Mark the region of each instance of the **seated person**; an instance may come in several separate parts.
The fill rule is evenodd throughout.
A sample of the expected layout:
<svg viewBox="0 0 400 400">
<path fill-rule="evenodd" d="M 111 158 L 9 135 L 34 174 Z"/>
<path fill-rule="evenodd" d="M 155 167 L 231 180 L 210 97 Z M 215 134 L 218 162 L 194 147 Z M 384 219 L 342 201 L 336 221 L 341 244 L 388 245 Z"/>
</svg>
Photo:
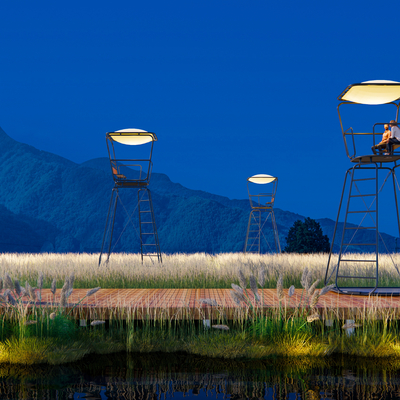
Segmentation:
<svg viewBox="0 0 400 400">
<path fill-rule="evenodd" d="M 388 153 L 385 153 L 386 155 L 394 153 L 393 152 L 393 145 L 395 145 L 399 144 L 400 146 L 400 129 L 397 125 L 397 122 L 393 120 L 391 120 L 389 126 L 390 124 L 391 130 L 391 136 L 390 136 L 387 149 L 388 149 Z"/>
<path fill-rule="evenodd" d="M 374 154 L 378 154 L 376 152 L 376 150 L 378 150 L 380 154 L 383 151 L 387 151 L 387 147 L 389 140 L 391 136 L 391 132 L 388 124 L 385 124 L 384 127 L 385 130 L 383 134 L 381 142 L 376 145 L 372 146 L 371 148 Z"/>
</svg>

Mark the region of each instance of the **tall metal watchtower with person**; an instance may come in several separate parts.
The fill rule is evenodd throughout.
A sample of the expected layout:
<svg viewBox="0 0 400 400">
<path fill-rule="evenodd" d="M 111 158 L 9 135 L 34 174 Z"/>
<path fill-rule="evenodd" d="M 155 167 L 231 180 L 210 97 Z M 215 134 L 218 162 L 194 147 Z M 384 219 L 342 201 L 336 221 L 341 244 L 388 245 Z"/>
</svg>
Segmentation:
<svg viewBox="0 0 400 400">
<path fill-rule="evenodd" d="M 340 293 L 363 295 L 400 295 L 400 288 L 386 287 L 380 284 L 379 258 L 382 253 L 387 253 L 394 269 L 400 276 L 400 272 L 391 253 L 388 244 L 388 236 L 379 231 L 379 222 L 381 217 L 396 224 L 396 231 L 400 234 L 400 227 L 398 197 L 399 185 L 395 171 L 399 167 L 400 150 L 396 140 L 400 98 L 400 83 L 392 81 L 367 81 L 348 86 L 338 97 L 339 103 L 337 107 L 346 153 L 352 165 L 346 172 L 325 275 L 325 285 L 334 275 L 336 290 Z M 345 114 L 351 116 L 351 120 L 346 120 Z M 338 235 L 341 243 L 335 243 Z M 343 223 L 338 223 L 341 218 L 345 219 Z M 337 234 L 341 229 L 341 237 Z"/>
<path fill-rule="evenodd" d="M 151 194 L 149 186 L 152 169 L 152 158 L 153 146 L 157 138 L 156 134 L 139 129 L 125 129 L 106 133 L 106 140 L 114 186 L 112 190 L 106 221 L 99 261 L 100 266 L 103 253 L 107 252 L 107 262 L 113 249 L 120 240 L 128 225 L 133 225 L 140 241 L 140 250 L 142 261 L 145 256 L 162 263 L 162 259 L 154 214 Z M 119 233 L 118 237 L 114 239 L 114 228 L 118 202 L 126 212 L 127 221 Z M 121 191 L 137 192 L 137 198 L 133 212 L 129 212 L 122 200 Z M 135 227 L 134 215 L 137 208 L 138 228 Z M 135 158 L 131 158 L 132 148 L 136 154 Z"/>
<path fill-rule="evenodd" d="M 277 190 L 278 178 L 265 174 L 258 174 L 247 179 L 247 186 L 251 209 L 249 217 L 244 249 L 244 253 L 261 253 L 262 243 L 267 243 L 267 251 L 280 253 L 281 249 L 276 221 L 273 207 Z M 266 237 L 265 229 L 268 222 L 271 222 L 274 246 L 272 247 Z M 264 188 L 268 184 L 269 191 L 260 192 L 260 187 Z"/>
</svg>

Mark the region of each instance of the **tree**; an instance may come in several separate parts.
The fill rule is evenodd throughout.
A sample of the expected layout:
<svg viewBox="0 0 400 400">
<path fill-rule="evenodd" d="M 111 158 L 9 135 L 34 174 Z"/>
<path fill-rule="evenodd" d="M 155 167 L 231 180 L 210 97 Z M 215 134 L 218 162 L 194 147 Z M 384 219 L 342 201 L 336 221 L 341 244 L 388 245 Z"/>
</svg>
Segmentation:
<svg viewBox="0 0 400 400">
<path fill-rule="evenodd" d="M 330 252 L 330 245 L 328 236 L 323 234 L 320 224 L 311 218 L 306 218 L 303 222 L 298 219 L 289 230 L 288 235 L 286 238 L 286 246 L 283 252 L 294 253 L 313 253 Z"/>
</svg>

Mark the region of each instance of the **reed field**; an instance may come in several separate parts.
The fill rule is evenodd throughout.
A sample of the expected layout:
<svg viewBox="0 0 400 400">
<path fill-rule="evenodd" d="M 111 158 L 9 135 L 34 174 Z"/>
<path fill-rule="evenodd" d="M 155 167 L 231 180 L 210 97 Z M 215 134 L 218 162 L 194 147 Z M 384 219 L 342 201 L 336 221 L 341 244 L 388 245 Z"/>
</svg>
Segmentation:
<svg viewBox="0 0 400 400">
<path fill-rule="evenodd" d="M 400 362 L 400 337 L 398 313 L 391 309 L 354 310 L 353 320 L 347 321 L 333 308 L 317 310 L 318 300 L 331 289 L 323 284 L 328 255 L 298 255 L 290 254 L 268 255 L 246 255 L 242 253 L 210 255 L 200 254 L 186 254 L 164 255 L 162 265 L 147 260 L 142 264 L 140 256 L 128 254 L 112 254 L 109 263 L 98 266 L 98 255 L 82 254 L 0 254 L 0 363 L 32 364 L 39 363 L 59 364 L 78 360 L 89 354 L 108 354 L 122 351 L 130 353 L 181 352 L 216 358 L 246 360 L 279 358 L 301 360 L 320 359 L 333 355 L 357 357 L 372 357 L 377 359 Z M 155 319 L 142 310 L 140 318 L 133 318 L 134 313 L 114 309 L 106 318 L 101 312 L 82 326 L 71 311 L 80 311 L 82 300 L 72 306 L 68 301 L 75 287 L 87 289 L 86 297 L 90 297 L 101 288 L 230 288 L 230 296 L 239 307 L 233 319 L 227 318 L 225 310 L 208 299 L 202 299 L 203 303 L 217 311 L 209 322 L 196 319 L 182 307 L 180 318 L 160 306 Z M 381 285 L 398 286 L 400 282 L 399 275 L 392 263 L 398 261 L 397 254 L 380 257 Z M 262 288 L 275 289 L 280 307 L 269 309 L 263 307 L 264 301 L 257 291 Z M 41 291 L 47 287 L 53 294 L 61 288 L 61 295 L 56 302 L 42 299 Z M 294 303 L 291 299 L 295 289 L 302 289 L 301 300 Z M 357 274 L 360 264 L 354 263 L 350 272 Z"/>
<path fill-rule="evenodd" d="M 35 283 L 40 272 L 44 274 L 44 288 L 49 288 L 53 279 L 57 279 L 57 288 L 61 287 L 66 276 L 75 275 L 74 288 L 93 288 L 99 286 L 104 289 L 109 288 L 230 288 L 232 283 L 238 283 L 237 273 L 239 269 L 247 276 L 252 274 L 256 276 L 263 267 L 266 274 L 265 288 L 275 288 L 278 278 L 282 274 L 284 287 L 287 288 L 293 285 L 297 288 L 301 287 L 300 282 L 305 267 L 311 271 L 314 279 L 320 278 L 321 282 L 317 287 L 322 287 L 328 259 L 327 254 L 267 254 L 261 255 L 237 253 L 227 253 L 212 255 L 203 253 L 163 255 L 163 264 L 145 258 L 143 264 L 139 254 L 112 253 L 108 262 L 98 266 L 98 254 L 77 253 L 61 254 L 34 254 L 2 253 L 0 257 L 0 277 L 7 273 L 14 279 L 16 278 L 23 282 L 28 281 L 31 285 Z M 400 286 L 400 276 L 393 264 L 400 264 L 400 254 L 379 256 L 380 286 Z M 350 276 L 365 273 L 356 261 L 348 270 Z M 365 258 L 365 254 L 353 257 Z M 353 284 L 359 286 L 360 280 Z M 348 287 L 353 283 L 348 280 Z"/>
</svg>

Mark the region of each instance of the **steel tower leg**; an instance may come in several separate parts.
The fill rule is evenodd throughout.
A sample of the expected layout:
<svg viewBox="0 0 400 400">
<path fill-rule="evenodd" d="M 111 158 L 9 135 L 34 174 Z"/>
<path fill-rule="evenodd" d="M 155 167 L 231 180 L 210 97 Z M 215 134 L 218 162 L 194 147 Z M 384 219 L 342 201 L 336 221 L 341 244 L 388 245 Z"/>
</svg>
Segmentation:
<svg viewBox="0 0 400 400">
<path fill-rule="evenodd" d="M 340 201 L 336 220 L 332 239 L 330 251 L 328 258 L 327 268 L 324 281 L 324 285 L 327 285 L 329 279 L 328 275 L 330 264 L 330 262 L 333 250 L 336 233 L 340 216 L 341 209 L 343 201 L 343 199 L 346 187 L 347 179 L 350 169 L 346 171 L 343 187 Z"/>
<path fill-rule="evenodd" d="M 118 189 L 114 188 L 113 187 L 112 191 L 109 205 L 103 237 L 101 250 L 99 258 L 99 266 L 101 265 L 101 261 L 105 243 L 106 243 L 107 232 L 109 232 L 109 240 L 107 254 L 107 258 L 106 262 L 107 264 L 110 256 L 111 248 L 115 218 L 117 206 L 118 196 L 119 196 Z M 112 204 L 114 199 L 114 205 Z M 109 220 L 111 215 L 111 221 Z M 111 214 L 109 214 L 112 213 L 112 217 Z M 115 199 L 114 197 L 115 194 Z"/>
<path fill-rule="evenodd" d="M 274 236 L 275 246 L 277 253 L 281 253 L 280 241 L 279 238 L 277 226 L 275 217 L 273 209 L 271 211 L 271 217 L 273 230 Z"/>
</svg>

